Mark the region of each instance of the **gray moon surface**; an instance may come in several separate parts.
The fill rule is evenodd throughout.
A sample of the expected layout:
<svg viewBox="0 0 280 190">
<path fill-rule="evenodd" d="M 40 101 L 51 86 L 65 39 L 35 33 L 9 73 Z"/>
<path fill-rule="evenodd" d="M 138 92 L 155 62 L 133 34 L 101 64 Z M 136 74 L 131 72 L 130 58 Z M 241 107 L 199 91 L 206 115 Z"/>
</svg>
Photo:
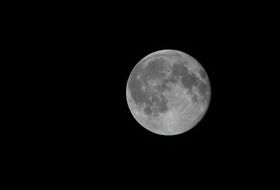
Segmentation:
<svg viewBox="0 0 280 190">
<path fill-rule="evenodd" d="M 211 97 L 211 87 L 207 72 L 199 62 L 189 54 L 183 52 L 178 50 L 167 49 L 156 51 L 151 53 L 139 60 L 138 64 L 142 64 L 154 57 L 159 56 L 168 57 L 172 60 L 182 59 L 189 63 L 196 69 L 202 69 L 206 75 L 205 78 L 207 85 L 209 85 L 209 91 L 205 102 L 202 102 L 201 105 L 188 108 L 185 106 L 184 108 L 184 99 L 177 98 L 176 101 L 178 101 L 178 109 L 173 109 L 176 111 L 170 113 L 158 120 L 154 120 L 148 119 L 143 115 L 139 109 L 134 103 L 131 97 L 130 92 L 128 88 L 128 83 L 131 75 L 133 71 L 133 67 L 128 79 L 126 97 L 129 108 L 132 114 L 135 119 L 142 127 L 151 132 L 155 134 L 166 136 L 178 135 L 186 132 L 197 126 L 204 117 L 208 109 Z"/>
</svg>

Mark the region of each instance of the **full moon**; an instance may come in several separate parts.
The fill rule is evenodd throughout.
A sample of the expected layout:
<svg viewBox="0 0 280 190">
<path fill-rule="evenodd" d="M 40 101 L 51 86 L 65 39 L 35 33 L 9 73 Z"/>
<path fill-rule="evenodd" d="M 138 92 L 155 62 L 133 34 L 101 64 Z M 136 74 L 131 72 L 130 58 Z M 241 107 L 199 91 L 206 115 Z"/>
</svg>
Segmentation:
<svg viewBox="0 0 280 190">
<path fill-rule="evenodd" d="M 160 50 L 150 54 L 141 59 L 132 69 L 127 82 L 126 93 L 126 97 L 129 109 L 136 121 L 143 127 L 149 131 L 159 135 L 163 135 L 168 136 L 181 134 L 186 132 L 198 125 L 203 118 L 208 109 L 211 94 L 210 83 L 206 70 L 202 66 L 196 59 L 184 52 L 176 50 Z M 182 69 L 176 69 L 177 67 L 186 68 L 188 74 L 184 75 Z M 153 69 L 152 64 L 156 64 L 160 69 Z M 161 105 L 157 109 L 157 103 L 160 101 Z M 192 86 L 187 83 L 193 82 L 194 80 L 195 82 Z M 182 74 L 177 76 L 176 73 Z M 188 75 L 194 78 L 191 78 L 186 75 Z M 145 101 L 140 98 L 145 98 Z"/>
</svg>

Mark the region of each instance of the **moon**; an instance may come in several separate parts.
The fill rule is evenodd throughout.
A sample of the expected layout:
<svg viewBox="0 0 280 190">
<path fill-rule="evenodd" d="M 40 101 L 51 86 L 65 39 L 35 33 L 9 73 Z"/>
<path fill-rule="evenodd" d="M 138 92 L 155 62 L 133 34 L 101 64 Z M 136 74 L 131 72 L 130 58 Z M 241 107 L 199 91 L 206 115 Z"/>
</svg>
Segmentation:
<svg viewBox="0 0 280 190">
<path fill-rule="evenodd" d="M 156 118 L 154 117 L 148 117 L 143 110 L 141 106 L 137 105 L 131 96 L 131 92 L 128 86 L 128 84 L 134 71 L 134 68 L 131 72 L 127 82 L 126 93 L 126 97 L 129 109 L 136 121 L 143 127 L 149 131 L 155 134 L 166 136 L 178 135 L 186 132 L 198 125 L 203 118 L 208 109 L 209 104 L 210 100 L 211 94 L 210 82 L 207 74 L 205 70 L 202 66 L 196 59 L 184 52 L 176 50 L 171 50 L 161 50 L 151 53 L 140 60 L 135 66 L 140 66 L 144 68 L 149 64 L 149 61 L 158 57 L 161 57 L 167 60 L 171 65 L 179 61 L 187 63 L 186 67 L 192 72 L 202 81 L 199 82 L 206 84 L 208 89 L 206 95 L 202 96 L 199 91 L 194 87 L 192 91 L 192 95 L 187 91 L 182 88 L 180 84 L 172 84 L 172 90 L 164 94 L 168 101 L 168 111 Z M 196 102 L 192 100 L 193 94 L 194 94 L 198 97 L 198 101 Z"/>
</svg>

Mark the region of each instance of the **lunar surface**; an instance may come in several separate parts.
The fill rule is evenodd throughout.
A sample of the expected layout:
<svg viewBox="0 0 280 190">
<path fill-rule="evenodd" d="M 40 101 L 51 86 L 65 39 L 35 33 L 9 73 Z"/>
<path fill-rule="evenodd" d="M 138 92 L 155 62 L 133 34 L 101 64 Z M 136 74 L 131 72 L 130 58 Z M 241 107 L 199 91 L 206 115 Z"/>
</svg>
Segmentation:
<svg viewBox="0 0 280 190">
<path fill-rule="evenodd" d="M 136 121 L 146 129 L 154 133 L 161 135 L 177 135 L 188 131 L 197 125 L 207 111 L 210 100 L 210 84 L 208 76 L 205 70 L 199 62 L 189 55 L 183 52 L 175 50 L 159 50 L 161 51 L 154 52 L 141 59 L 135 66 L 130 74 L 127 84 L 127 91 L 126 95 L 129 108 Z"/>
</svg>

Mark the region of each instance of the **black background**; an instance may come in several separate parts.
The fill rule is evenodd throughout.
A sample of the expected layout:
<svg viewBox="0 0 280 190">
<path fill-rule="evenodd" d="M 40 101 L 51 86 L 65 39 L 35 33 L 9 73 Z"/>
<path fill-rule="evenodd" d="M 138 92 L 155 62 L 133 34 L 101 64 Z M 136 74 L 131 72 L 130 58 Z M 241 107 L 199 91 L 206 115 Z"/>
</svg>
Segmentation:
<svg viewBox="0 0 280 190">
<path fill-rule="evenodd" d="M 25 93 L 34 104 L 28 105 L 32 114 L 22 119 L 30 126 L 18 131 L 25 134 L 23 143 L 14 145 L 20 150 L 28 162 L 37 163 L 48 171 L 53 170 L 62 175 L 80 173 L 87 178 L 97 171 L 99 176 L 106 178 L 108 174 L 117 175 L 124 172 L 131 173 L 169 172 L 168 168 L 177 173 L 191 171 L 193 176 L 210 176 L 214 173 L 225 174 L 239 173 L 245 175 L 254 172 L 259 162 L 268 149 L 260 139 L 266 139 L 266 134 L 262 133 L 259 109 L 263 104 L 256 92 L 259 88 L 263 61 L 259 55 L 263 48 L 263 27 L 258 27 L 263 18 L 257 13 L 249 14 L 246 8 L 239 10 L 237 15 L 235 10 L 222 9 L 217 12 L 206 12 L 202 10 L 192 13 L 188 11 L 176 11 L 165 14 L 149 13 L 131 10 L 122 14 L 108 11 L 104 15 L 95 10 L 65 9 L 53 10 L 52 15 L 43 13 L 40 17 L 31 16 L 18 21 L 22 32 L 17 38 L 21 45 L 17 48 L 28 50 L 21 56 L 30 63 L 23 67 L 30 72 L 29 88 L 25 86 L 24 92 L 32 88 L 33 94 Z M 196 127 L 185 133 L 174 136 L 161 136 L 150 132 L 142 127 L 134 118 L 130 112 L 126 98 L 126 87 L 128 78 L 133 68 L 142 58 L 151 53 L 162 49 L 175 49 L 193 56 L 205 69 L 210 80 L 212 94 L 208 111 Z M 176 175 L 169 173 L 165 175 Z"/>
<path fill-rule="evenodd" d="M 59 123 L 55 123 L 51 131 L 55 143 L 51 145 L 57 153 L 67 157 L 71 155 L 80 159 L 97 160 L 117 168 L 121 162 L 125 167 L 129 163 L 134 163 L 138 166 L 149 163 L 182 162 L 205 164 L 209 166 L 225 164 L 230 167 L 235 167 L 235 163 L 242 161 L 256 148 L 251 141 L 254 137 L 252 130 L 253 126 L 249 123 L 252 95 L 252 80 L 247 70 L 253 64 L 247 60 L 251 52 L 247 45 L 254 43 L 251 34 L 243 30 L 244 25 L 233 25 L 229 17 L 226 22 L 220 21 L 216 22 L 206 21 L 202 23 L 196 21 L 191 25 L 181 26 L 174 22 L 149 25 L 138 23 L 111 21 L 105 21 L 95 26 L 86 26 L 81 23 L 75 23 L 79 25 L 68 29 L 68 25 L 62 28 L 62 32 L 53 45 L 58 52 L 60 60 L 55 59 L 53 66 L 55 70 L 58 64 L 57 78 L 59 76 L 58 94 L 59 100 L 55 102 L 61 105 L 60 110 L 55 110 Z M 143 128 L 133 117 L 126 101 L 126 86 L 129 75 L 133 68 L 142 58 L 151 53 L 163 49 L 173 49 L 185 52 L 197 59 L 207 71 L 210 79 L 212 90 L 211 103 L 205 116 L 195 128 L 183 134 L 175 136 L 160 136 L 152 133 Z"/>
</svg>

